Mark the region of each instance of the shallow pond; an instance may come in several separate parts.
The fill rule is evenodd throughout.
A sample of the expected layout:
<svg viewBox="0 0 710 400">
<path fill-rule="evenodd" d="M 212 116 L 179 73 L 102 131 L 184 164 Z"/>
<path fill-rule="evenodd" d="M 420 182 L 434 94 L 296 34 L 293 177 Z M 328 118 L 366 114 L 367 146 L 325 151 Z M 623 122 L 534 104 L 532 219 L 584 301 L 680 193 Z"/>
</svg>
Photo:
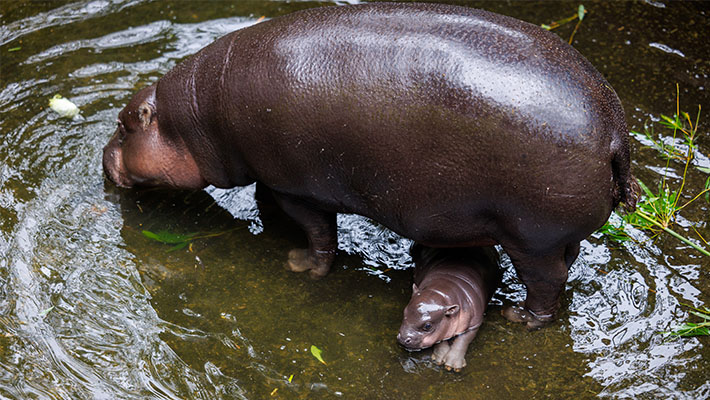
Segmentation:
<svg viewBox="0 0 710 400">
<path fill-rule="evenodd" d="M 648 233 L 629 229 L 636 241 L 618 243 L 598 234 L 588 239 L 571 271 L 561 313 L 552 325 L 530 333 L 500 317 L 501 304 L 523 298 L 523 289 L 506 258 L 504 285 L 495 296 L 484 325 L 471 346 L 463 373 L 450 373 L 430 362 L 430 352 L 407 353 L 394 339 L 412 287 L 406 241 L 356 216 L 339 216 L 341 253 L 331 274 L 318 282 L 282 269 L 287 249 L 305 244 L 301 232 L 275 209 L 256 210 L 252 187 L 230 191 L 173 192 L 158 190 L 119 190 L 103 179 L 100 151 L 112 134 L 117 114 L 136 90 L 157 80 L 179 61 L 224 34 L 267 18 L 325 3 L 268 1 L 156 2 L 136 0 L 97 0 L 80 2 L 2 1 L 0 10 L 0 398 L 20 399 L 35 398 L 227 398 L 469 399 L 488 398 L 710 398 L 710 352 L 707 338 L 671 339 L 661 333 L 694 318 L 681 303 L 697 306 L 710 303 L 710 259 L 666 234 L 654 239 Z M 668 141 L 672 133 L 657 124 L 661 114 L 672 115 L 676 108 L 676 82 L 680 89 L 680 107 L 694 115 L 700 103 L 704 108 L 696 157 L 688 172 L 685 200 L 701 190 L 708 176 L 694 167 L 710 167 L 708 129 L 710 56 L 708 3 L 627 0 L 613 3 L 584 2 L 588 13 L 574 37 L 573 45 L 603 73 L 622 99 L 630 129 L 641 131 L 647 124 Z M 542 24 L 576 14 L 577 2 L 458 2 Z M 674 186 L 683 174 L 683 163 L 664 161 L 645 139 L 633 137 L 633 173 L 646 183 L 657 183 L 665 174 Z M 701 199 L 683 210 L 674 229 L 700 243 L 697 234 L 710 239 L 708 204 Z M 61 119 L 47 107 L 48 99 L 59 92 L 81 107 L 81 119 Z M 200 234 L 189 246 L 176 249 L 148 238 L 141 231 Z M 574 22 L 556 30 L 566 40 L 572 33 Z M 322 349 L 323 365 L 310 352 L 312 344 Z"/>
</svg>

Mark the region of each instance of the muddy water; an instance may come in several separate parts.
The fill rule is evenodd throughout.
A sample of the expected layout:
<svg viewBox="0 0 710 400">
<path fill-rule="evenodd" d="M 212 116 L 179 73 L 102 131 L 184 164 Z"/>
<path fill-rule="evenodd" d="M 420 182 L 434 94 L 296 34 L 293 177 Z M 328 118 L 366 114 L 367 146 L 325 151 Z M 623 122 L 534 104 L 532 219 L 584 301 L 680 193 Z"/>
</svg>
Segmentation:
<svg viewBox="0 0 710 400">
<path fill-rule="evenodd" d="M 301 233 L 275 209 L 256 210 L 251 188 L 226 192 L 213 190 L 188 193 L 156 190 L 123 191 L 105 182 L 100 166 L 101 149 L 112 133 L 116 115 L 136 90 L 154 82 L 180 60 L 224 34 L 274 16 L 323 3 L 250 1 L 212 2 L 152 2 L 133 0 L 79 2 L 3 1 L 0 5 L 0 327 L 0 398 L 201 398 L 318 398 L 377 399 L 582 398 L 706 398 L 710 396 L 708 339 L 669 340 L 661 333 L 693 317 L 679 304 L 710 304 L 710 260 L 666 235 L 655 239 L 632 229 L 638 241 L 619 244 L 597 235 L 584 242 L 581 256 L 572 268 L 562 311 L 553 325 L 532 334 L 501 319 L 500 304 L 521 299 L 524 291 L 506 258 L 505 286 L 496 294 L 485 323 L 470 349 L 465 370 L 456 375 L 432 364 L 429 352 L 407 353 L 394 340 L 412 285 L 406 241 L 355 216 L 339 216 L 341 253 L 330 276 L 317 282 L 281 269 L 287 249 L 305 244 Z M 675 83 L 679 83 L 681 108 L 694 112 L 699 103 L 709 112 L 708 83 L 710 46 L 705 36 L 710 26 L 707 3 L 652 2 L 584 3 L 589 11 L 573 43 L 607 78 L 622 99 L 632 129 L 654 124 L 657 134 L 667 135 L 654 120 L 675 110 Z M 485 2 L 469 4 L 541 24 L 575 13 L 577 3 Z M 674 185 L 683 172 L 681 163 L 666 163 L 640 140 L 634 138 L 634 173 L 645 182 L 657 182 L 665 172 Z M 687 235 L 710 237 L 707 202 L 684 208 L 677 229 Z M 190 246 L 175 250 L 142 235 L 143 230 L 202 234 Z M 58 93 L 70 98 L 82 109 L 78 120 L 60 118 L 46 107 L 49 98 Z M 709 167 L 708 118 L 702 117 L 696 165 Z M 686 192 L 697 193 L 708 176 L 691 167 Z M 313 344 L 322 350 L 323 365 L 309 351 Z M 568 39 L 573 26 L 564 26 L 558 33 Z"/>
</svg>

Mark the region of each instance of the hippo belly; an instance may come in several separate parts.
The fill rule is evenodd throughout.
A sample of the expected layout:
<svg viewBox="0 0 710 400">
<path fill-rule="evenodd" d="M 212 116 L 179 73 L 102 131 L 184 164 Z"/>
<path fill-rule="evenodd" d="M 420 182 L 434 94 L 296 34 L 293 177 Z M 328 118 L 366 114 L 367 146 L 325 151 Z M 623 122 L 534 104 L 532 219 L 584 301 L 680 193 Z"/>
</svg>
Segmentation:
<svg viewBox="0 0 710 400">
<path fill-rule="evenodd" d="M 123 186 L 138 184 L 201 187 L 207 184 L 230 187 L 257 182 L 271 190 L 280 206 L 301 225 L 309 239 L 309 249 L 290 251 L 288 267 L 318 277 L 328 273 L 337 246 L 335 212 L 365 215 L 408 238 L 436 248 L 500 244 L 510 256 L 529 293 L 524 308 L 537 321 L 549 321 L 557 309 L 569 266 L 578 255 L 579 242 L 604 223 L 617 203 L 634 207 L 634 181 L 630 174 L 627 132 L 622 107 L 612 88 L 584 57 L 551 33 L 528 23 L 484 11 L 447 5 L 382 3 L 311 9 L 281 17 L 231 33 L 179 64 L 155 84 L 139 92 L 119 116 L 119 130 L 104 151 L 104 166 L 108 177 Z"/>
</svg>

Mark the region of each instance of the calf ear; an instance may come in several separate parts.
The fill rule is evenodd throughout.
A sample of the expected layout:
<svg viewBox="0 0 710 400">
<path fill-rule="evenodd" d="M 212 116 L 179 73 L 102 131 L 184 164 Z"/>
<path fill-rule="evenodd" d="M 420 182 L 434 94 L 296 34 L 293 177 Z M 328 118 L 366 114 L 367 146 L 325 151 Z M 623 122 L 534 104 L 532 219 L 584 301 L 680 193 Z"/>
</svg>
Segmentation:
<svg viewBox="0 0 710 400">
<path fill-rule="evenodd" d="M 419 290 L 416 284 L 414 282 L 412 286 L 413 292 L 415 295 L 418 291 L 419 293 Z"/>
<path fill-rule="evenodd" d="M 448 307 L 445 312 L 445 315 L 450 316 L 455 315 L 459 310 L 459 305 L 458 305 L 455 304 Z"/>
<path fill-rule="evenodd" d="M 144 101 L 138 108 L 139 119 L 141 122 L 143 129 L 146 129 L 151 123 L 154 117 L 155 113 L 155 109 L 153 104 L 148 101 Z"/>
</svg>

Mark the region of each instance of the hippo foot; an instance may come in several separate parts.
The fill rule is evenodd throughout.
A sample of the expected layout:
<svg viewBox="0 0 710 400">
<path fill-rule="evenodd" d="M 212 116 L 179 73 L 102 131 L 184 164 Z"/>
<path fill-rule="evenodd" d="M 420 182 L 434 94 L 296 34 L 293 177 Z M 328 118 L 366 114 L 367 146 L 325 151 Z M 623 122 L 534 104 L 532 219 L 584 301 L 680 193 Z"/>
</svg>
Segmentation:
<svg viewBox="0 0 710 400">
<path fill-rule="evenodd" d="M 285 266 L 287 270 L 295 272 L 302 272 L 309 271 L 309 276 L 314 279 L 319 279 L 326 275 L 329 269 L 318 265 L 312 258 L 308 256 L 308 249 L 291 249 L 288 254 L 288 260 Z"/>
<path fill-rule="evenodd" d="M 538 329 L 554 320 L 554 315 L 544 316 L 538 316 L 526 308 L 523 303 L 518 303 L 520 304 L 505 307 L 502 309 L 501 314 L 510 321 L 516 323 L 522 323 L 526 324 L 526 328 L 531 331 Z"/>
<path fill-rule="evenodd" d="M 448 341 L 443 341 L 433 346 L 432 359 L 436 365 L 440 365 L 444 363 L 444 359 L 450 348 Z"/>
<path fill-rule="evenodd" d="M 432 359 L 436 365 L 444 365 L 446 369 L 450 371 L 459 372 L 466 366 L 465 355 L 465 351 L 461 352 L 454 346 L 449 345 L 448 341 L 444 341 L 434 346 L 432 355 Z"/>
</svg>

